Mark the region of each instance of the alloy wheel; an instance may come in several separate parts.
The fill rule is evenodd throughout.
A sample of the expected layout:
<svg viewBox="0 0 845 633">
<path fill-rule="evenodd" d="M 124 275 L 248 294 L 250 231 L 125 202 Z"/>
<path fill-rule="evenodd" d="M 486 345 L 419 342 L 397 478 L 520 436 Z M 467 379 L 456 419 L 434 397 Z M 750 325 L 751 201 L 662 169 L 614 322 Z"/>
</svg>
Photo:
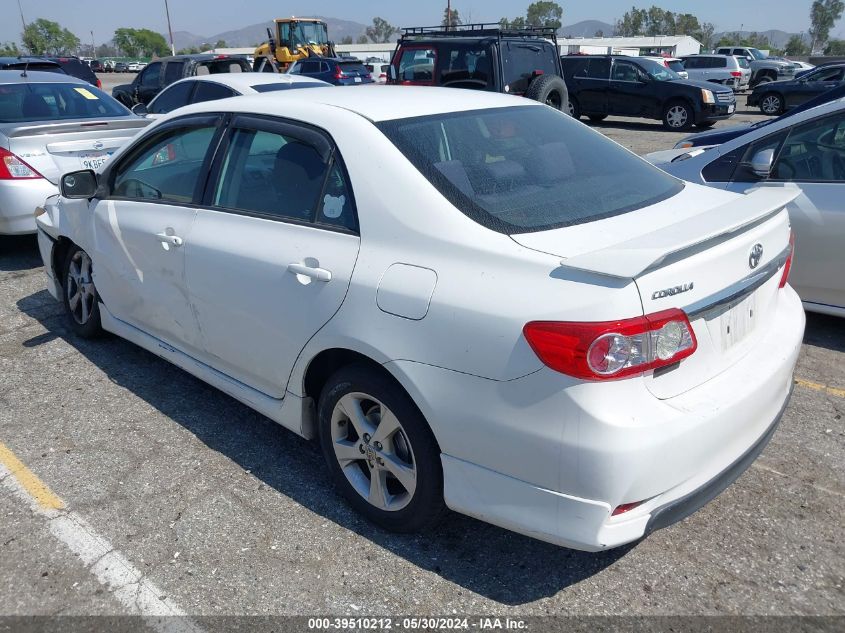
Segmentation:
<svg viewBox="0 0 845 633">
<path fill-rule="evenodd" d="M 689 117 L 686 107 L 681 105 L 674 105 L 669 108 L 667 112 L 666 119 L 669 126 L 673 128 L 681 128 L 686 125 Z"/>
<path fill-rule="evenodd" d="M 763 112 L 770 115 L 779 113 L 781 109 L 781 102 L 780 98 L 776 95 L 768 95 L 762 100 L 761 104 L 761 108 Z"/>
<path fill-rule="evenodd" d="M 397 511 L 407 506 L 413 498 L 417 485 L 417 470 L 412 447 L 399 420 L 382 402 L 364 393 L 348 393 L 339 400 L 332 411 L 331 426 L 334 455 L 348 481 L 358 494 L 374 507 L 384 511 Z"/>
<path fill-rule="evenodd" d="M 73 256 L 68 267 L 65 289 L 67 296 L 69 309 L 74 320 L 81 325 L 87 324 L 94 311 L 96 296 L 92 275 L 92 263 L 89 255 L 80 249 Z"/>
</svg>

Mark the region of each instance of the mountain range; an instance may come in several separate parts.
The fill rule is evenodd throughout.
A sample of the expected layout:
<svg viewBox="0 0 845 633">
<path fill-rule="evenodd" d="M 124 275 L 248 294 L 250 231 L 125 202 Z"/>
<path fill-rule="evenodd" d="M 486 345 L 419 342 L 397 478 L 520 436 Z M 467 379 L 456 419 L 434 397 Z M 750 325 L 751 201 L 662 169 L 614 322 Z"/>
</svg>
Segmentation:
<svg viewBox="0 0 845 633">
<path fill-rule="evenodd" d="M 177 31 L 173 33 L 176 50 L 190 47 L 211 48 L 217 41 L 224 40 L 228 47 L 251 47 L 267 39 L 266 29 L 273 26 L 272 20 L 208 36 L 195 34 L 187 31 Z M 614 34 L 614 25 L 598 20 L 586 20 L 563 26 L 559 31 L 561 37 L 594 37 L 598 31 L 608 38 Z M 358 22 L 327 17 L 317 16 L 326 21 L 330 38 L 337 43 L 350 36 L 354 41 L 366 31 L 367 25 Z M 796 34 L 778 30 L 757 31 L 759 35 L 766 36 L 774 48 L 783 48 L 790 37 Z M 714 39 L 718 40 L 724 33 L 714 33 Z M 751 31 L 742 31 L 739 35 L 749 35 Z"/>
</svg>

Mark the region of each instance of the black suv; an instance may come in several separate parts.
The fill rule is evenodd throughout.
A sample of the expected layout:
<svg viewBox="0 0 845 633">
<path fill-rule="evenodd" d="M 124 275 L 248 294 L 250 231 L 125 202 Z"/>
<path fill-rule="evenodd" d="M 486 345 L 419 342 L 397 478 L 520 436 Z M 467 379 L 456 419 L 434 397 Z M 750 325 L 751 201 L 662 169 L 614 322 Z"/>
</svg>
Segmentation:
<svg viewBox="0 0 845 633">
<path fill-rule="evenodd" d="M 387 82 L 391 84 L 439 86 L 493 91 L 528 97 L 565 111 L 567 107 L 567 87 L 562 78 L 562 70 L 558 54 L 556 35 L 554 28 L 532 27 L 521 29 L 502 29 L 496 24 L 469 24 L 449 28 L 437 27 L 404 28 L 391 62 Z"/>
<path fill-rule="evenodd" d="M 140 103 L 146 105 L 164 88 L 174 82 L 183 78 L 197 75 L 236 72 L 251 72 L 252 68 L 245 57 L 208 54 L 195 54 L 167 57 L 155 60 L 148 64 L 130 84 L 116 86 L 112 91 L 112 96 L 128 108 Z"/>
<path fill-rule="evenodd" d="M 66 74 L 79 78 L 101 89 L 101 83 L 90 66 L 78 58 L 69 56 L 62 57 L 45 57 L 44 59 L 57 63 Z"/>
<path fill-rule="evenodd" d="M 688 130 L 693 124 L 699 127 L 710 127 L 718 120 L 729 118 L 735 112 L 736 100 L 732 90 L 714 83 L 684 80 L 677 73 L 654 61 L 635 57 L 608 55 L 573 55 L 561 57 L 565 79 L 569 92 L 569 111 L 576 119 L 586 114 L 592 121 L 599 121 L 610 115 L 650 118 L 662 121 L 665 128 L 676 131 Z"/>
</svg>

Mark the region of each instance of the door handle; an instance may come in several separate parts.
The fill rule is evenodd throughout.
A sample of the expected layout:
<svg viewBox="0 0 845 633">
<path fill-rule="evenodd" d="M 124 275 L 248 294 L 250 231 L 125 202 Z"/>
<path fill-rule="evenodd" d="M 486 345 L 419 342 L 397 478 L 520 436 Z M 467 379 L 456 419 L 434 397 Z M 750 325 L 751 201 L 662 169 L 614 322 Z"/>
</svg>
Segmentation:
<svg viewBox="0 0 845 633">
<path fill-rule="evenodd" d="M 331 280 L 332 276 L 331 271 L 321 268 L 311 267 L 298 263 L 290 263 L 287 268 L 287 271 L 296 275 L 302 275 L 318 281 L 327 282 Z"/>
<path fill-rule="evenodd" d="M 164 233 L 159 233 L 155 235 L 161 243 L 171 245 L 175 247 L 181 246 L 183 243 L 183 239 L 180 237 L 175 235 L 171 235 Z"/>
</svg>

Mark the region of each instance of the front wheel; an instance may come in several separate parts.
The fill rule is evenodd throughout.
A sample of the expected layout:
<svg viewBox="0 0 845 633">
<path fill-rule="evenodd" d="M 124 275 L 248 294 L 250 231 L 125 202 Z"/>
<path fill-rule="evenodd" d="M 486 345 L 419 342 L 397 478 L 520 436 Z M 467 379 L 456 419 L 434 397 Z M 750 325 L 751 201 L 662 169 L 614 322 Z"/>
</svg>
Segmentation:
<svg viewBox="0 0 845 633">
<path fill-rule="evenodd" d="M 408 395 L 389 377 L 365 365 L 351 365 L 336 372 L 328 381 L 321 394 L 318 407 L 319 434 L 322 451 L 335 485 L 353 507 L 371 521 L 389 530 L 399 532 L 415 532 L 433 526 L 445 512 L 443 497 L 443 479 L 439 447 L 424 418 Z"/>
<path fill-rule="evenodd" d="M 683 102 L 677 101 L 669 104 L 664 111 L 663 120 L 663 124 L 665 128 L 673 131 L 682 131 L 687 130 L 693 125 L 694 119 L 694 113 L 691 106 Z"/>
<path fill-rule="evenodd" d="M 93 338 L 101 334 L 101 321 L 99 309 L 99 299 L 93 279 L 93 269 L 91 257 L 84 251 L 75 245 L 70 248 L 65 259 L 62 276 L 63 286 L 63 302 L 71 329 L 79 336 L 83 338 Z"/>
<path fill-rule="evenodd" d="M 766 93 L 760 100 L 760 109 L 763 114 L 772 116 L 781 114 L 783 110 L 783 100 L 781 96 L 775 93 Z"/>
</svg>

